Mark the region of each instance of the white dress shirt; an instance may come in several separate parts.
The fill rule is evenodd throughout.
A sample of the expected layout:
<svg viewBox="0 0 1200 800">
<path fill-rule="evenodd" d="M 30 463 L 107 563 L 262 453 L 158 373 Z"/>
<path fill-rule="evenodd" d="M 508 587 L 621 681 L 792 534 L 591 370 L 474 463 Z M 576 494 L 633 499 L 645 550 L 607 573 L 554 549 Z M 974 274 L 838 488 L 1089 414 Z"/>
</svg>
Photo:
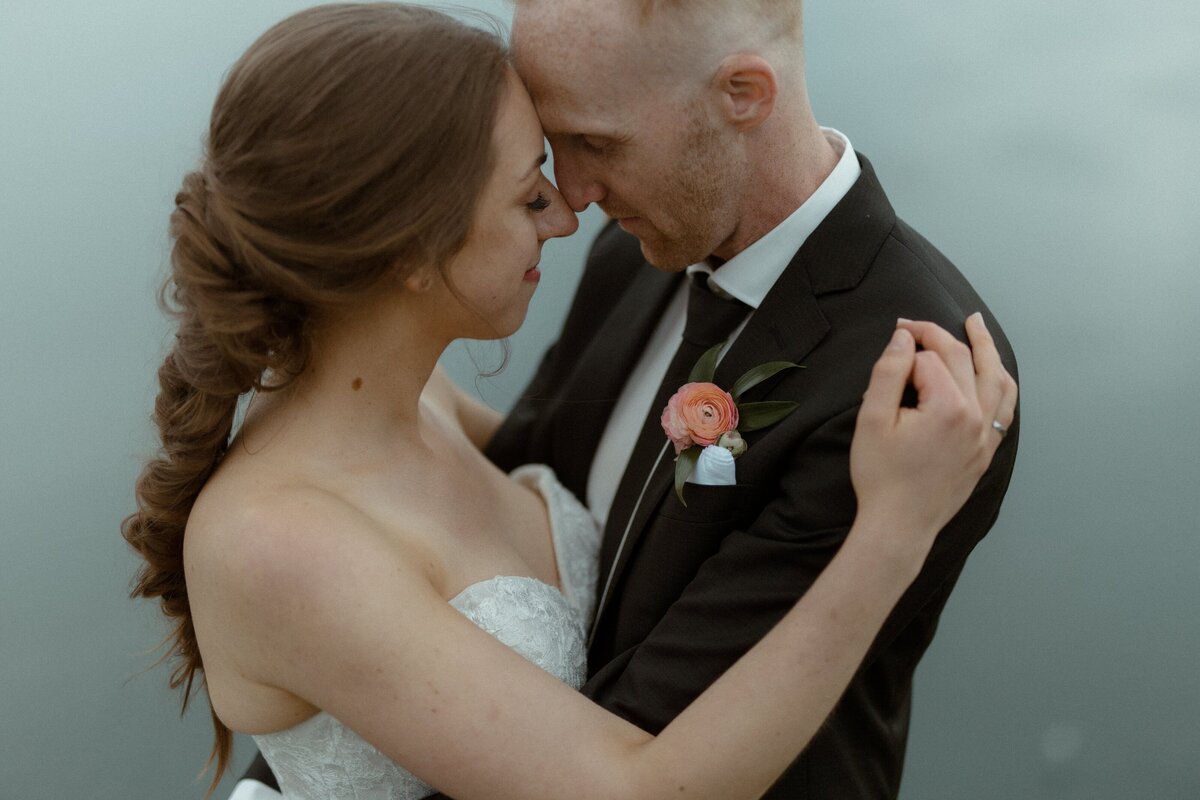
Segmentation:
<svg viewBox="0 0 1200 800">
<path fill-rule="evenodd" d="M 856 182 L 862 170 L 848 138 L 833 129 L 821 128 L 840 158 L 831 173 L 805 202 L 770 232 L 721 266 L 715 274 L 707 262 L 687 267 L 688 274 L 698 271 L 710 272 L 709 285 L 756 309 L 805 241 Z M 683 334 L 686 317 L 688 282 L 684 281 L 671 300 L 617 401 L 593 459 L 588 480 L 587 505 L 603 529 L 616 492 L 654 397 Z M 727 342 L 732 343 L 745 325 L 744 320 Z"/>
</svg>

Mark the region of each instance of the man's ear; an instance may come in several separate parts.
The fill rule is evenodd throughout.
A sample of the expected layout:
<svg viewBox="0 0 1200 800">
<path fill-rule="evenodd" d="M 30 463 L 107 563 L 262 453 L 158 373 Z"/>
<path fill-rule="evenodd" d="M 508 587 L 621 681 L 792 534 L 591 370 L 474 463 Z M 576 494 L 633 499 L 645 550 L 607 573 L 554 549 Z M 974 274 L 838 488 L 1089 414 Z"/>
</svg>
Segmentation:
<svg viewBox="0 0 1200 800">
<path fill-rule="evenodd" d="M 766 121 L 773 111 L 778 94 L 778 85 L 776 73 L 769 63 L 761 56 L 750 54 L 735 54 L 725 58 L 719 65 L 714 77 L 715 88 L 720 92 L 722 108 L 729 122 L 742 131 L 756 127 Z"/>
</svg>

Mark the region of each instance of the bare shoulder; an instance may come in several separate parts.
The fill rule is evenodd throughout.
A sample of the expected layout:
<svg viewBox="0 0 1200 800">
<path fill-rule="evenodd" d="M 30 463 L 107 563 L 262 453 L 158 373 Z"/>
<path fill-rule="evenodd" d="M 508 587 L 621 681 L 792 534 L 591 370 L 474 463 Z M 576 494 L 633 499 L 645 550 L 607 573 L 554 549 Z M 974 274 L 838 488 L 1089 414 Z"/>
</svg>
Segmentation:
<svg viewBox="0 0 1200 800">
<path fill-rule="evenodd" d="M 190 517 L 185 538 L 185 561 L 188 585 L 196 611 L 219 610 L 221 618 L 237 617 L 236 627 L 260 634 L 263 628 L 290 624 L 294 615 L 354 601 L 354 595 L 375 576 L 429 587 L 435 567 L 420 551 L 342 497 L 319 486 L 304 483 L 240 482 L 219 479 L 208 486 L 198 499 Z"/>
<path fill-rule="evenodd" d="M 321 531 L 341 530 L 343 540 L 361 537 L 367 522 L 350 504 L 317 486 L 294 483 L 255 482 L 239 484 L 233 480 L 213 480 L 200 494 L 189 518 L 185 540 L 189 555 L 206 563 L 257 570 L 275 564 L 286 564 L 293 560 L 297 550 L 317 547 L 330 536 Z"/>
</svg>

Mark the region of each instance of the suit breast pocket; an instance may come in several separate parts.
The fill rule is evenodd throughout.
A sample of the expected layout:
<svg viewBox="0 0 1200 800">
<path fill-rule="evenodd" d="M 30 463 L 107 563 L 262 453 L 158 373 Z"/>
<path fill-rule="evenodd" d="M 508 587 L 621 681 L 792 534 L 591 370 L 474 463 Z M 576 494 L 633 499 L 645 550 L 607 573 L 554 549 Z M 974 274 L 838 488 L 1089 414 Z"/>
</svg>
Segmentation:
<svg viewBox="0 0 1200 800">
<path fill-rule="evenodd" d="M 764 493 L 756 487 L 747 485 L 725 486 L 688 485 L 684 490 L 687 507 L 682 505 L 672 489 L 657 510 L 629 563 L 619 605 L 618 640 L 633 642 L 645 637 L 690 584 L 703 563 L 718 551 L 724 538 L 733 530 L 748 527 L 758 515 L 764 501 Z"/>
<path fill-rule="evenodd" d="M 697 535 L 744 526 L 752 522 L 763 504 L 765 493 L 757 486 L 746 484 L 715 486 L 687 484 L 683 490 L 686 507 L 673 490 L 669 491 L 658 511 L 658 521 L 670 523 L 672 527 L 681 526 L 694 529 Z"/>
</svg>

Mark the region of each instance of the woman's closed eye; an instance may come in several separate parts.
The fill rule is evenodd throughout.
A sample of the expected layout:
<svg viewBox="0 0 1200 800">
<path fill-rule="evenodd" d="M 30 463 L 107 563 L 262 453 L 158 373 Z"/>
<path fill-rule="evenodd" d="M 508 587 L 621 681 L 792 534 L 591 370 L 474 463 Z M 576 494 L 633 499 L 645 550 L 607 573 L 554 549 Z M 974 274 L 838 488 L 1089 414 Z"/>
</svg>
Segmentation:
<svg viewBox="0 0 1200 800">
<path fill-rule="evenodd" d="M 526 204 L 529 209 L 534 212 L 542 212 L 551 206 L 551 200 L 546 195 L 539 191 L 535 200 Z"/>
</svg>

